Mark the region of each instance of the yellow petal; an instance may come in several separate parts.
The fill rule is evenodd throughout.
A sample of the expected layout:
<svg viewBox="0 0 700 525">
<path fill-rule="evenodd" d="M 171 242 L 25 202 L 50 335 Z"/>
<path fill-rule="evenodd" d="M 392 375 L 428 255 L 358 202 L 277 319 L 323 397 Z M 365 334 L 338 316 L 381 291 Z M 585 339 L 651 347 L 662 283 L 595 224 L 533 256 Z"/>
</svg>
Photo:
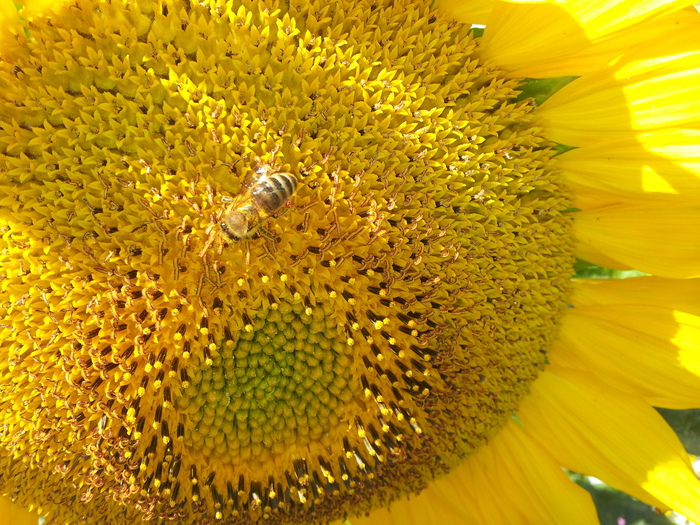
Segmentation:
<svg viewBox="0 0 700 525">
<path fill-rule="evenodd" d="M 9 525 L 38 525 L 39 517 L 36 512 L 32 512 L 19 505 L 14 503 L 7 497 L 0 496 L 0 515 L 2 518 L 0 522 Z"/>
<path fill-rule="evenodd" d="M 13 0 L 0 0 L 0 25 L 1 31 L 9 32 L 16 35 L 22 28 L 21 21 L 17 9 L 12 1 Z"/>
<path fill-rule="evenodd" d="M 452 472 L 434 481 L 422 492 L 418 495 L 407 499 L 396 501 L 388 508 L 383 508 L 373 511 L 367 516 L 352 517 L 349 522 L 353 525 L 431 525 L 437 523 L 444 525 L 471 523 L 484 523 L 474 514 L 473 499 L 470 495 L 468 474 L 461 465 Z"/>
<path fill-rule="evenodd" d="M 604 208 L 578 212 L 575 216 L 576 226 L 576 235 L 583 253 L 588 246 L 593 249 L 586 255 L 585 260 L 597 264 L 603 263 L 594 259 L 596 251 L 610 258 L 643 272 L 671 278 L 687 278 L 700 276 L 700 204 L 680 203 L 676 206 L 652 204 L 621 204 Z"/>
<path fill-rule="evenodd" d="M 426 490 L 416 497 L 395 503 L 390 508 L 373 512 L 367 517 L 350 519 L 352 525 L 374 525 L 378 523 L 389 525 L 461 525 L 467 523 L 489 525 L 528 525 L 534 523 L 541 525 L 566 523 L 570 525 L 593 525 L 598 523 L 595 508 L 588 493 L 572 482 L 549 453 L 525 433 L 516 422 L 511 420 L 505 428 L 484 447 L 468 458 L 450 474 L 430 484 Z M 503 494 L 508 495 L 508 505 L 503 505 Z"/>
<path fill-rule="evenodd" d="M 508 494 L 511 502 L 516 508 L 518 513 L 517 519 L 511 519 L 502 523 L 542 524 L 598 524 L 596 512 L 588 493 L 573 483 L 549 453 L 537 442 L 529 437 L 515 421 L 511 420 L 505 428 L 490 442 L 488 447 L 477 452 L 474 457 L 466 461 L 467 466 L 473 475 L 472 482 L 475 487 L 488 487 L 490 508 L 500 508 L 503 494 Z M 476 503 L 483 507 L 484 499 L 483 493 Z M 486 523 L 499 523 L 489 518 Z"/>
<path fill-rule="evenodd" d="M 601 266 L 615 270 L 632 270 L 633 268 L 607 256 L 596 249 L 593 246 L 579 243 L 576 247 L 576 256 L 580 259 Z"/>
<path fill-rule="evenodd" d="M 593 2 L 589 0 L 569 0 L 554 2 L 540 2 L 533 5 L 527 2 L 497 2 L 487 24 L 484 40 L 483 57 L 493 61 L 514 77 L 540 77 L 580 75 L 605 64 L 624 50 L 658 35 L 665 34 L 674 22 L 663 20 L 664 16 L 690 5 L 693 1 L 670 2 L 661 0 L 610 0 Z"/>
<path fill-rule="evenodd" d="M 700 198 L 700 130 L 670 129 L 647 133 L 592 145 L 570 151 L 558 157 L 557 166 L 567 175 L 567 181 L 577 193 L 586 192 L 594 196 L 596 191 L 612 192 L 627 200 L 642 196 L 649 197 L 672 194 L 695 199 Z"/>
<path fill-rule="evenodd" d="M 656 196 L 647 196 L 635 198 L 618 191 L 606 191 L 581 185 L 571 184 L 572 194 L 572 206 L 579 210 L 589 210 L 608 207 L 625 203 L 631 201 L 636 201 L 640 203 L 644 200 L 655 200 Z M 578 246 L 576 250 L 590 250 L 590 246 Z M 620 269 L 626 268 L 617 268 L 608 264 L 599 263 L 598 264 L 611 268 Z M 585 260 L 590 260 L 582 256 L 578 256 Z M 620 265 L 619 261 L 612 264 Z"/>
<path fill-rule="evenodd" d="M 593 279 L 577 280 L 574 284 L 574 300 L 577 305 L 595 305 L 599 304 L 608 305 L 640 305 L 661 306 L 700 317 L 700 279 L 678 280 L 651 276 L 631 279 L 599 280 Z"/>
<path fill-rule="evenodd" d="M 598 477 L 607 483 L 653 505 L 672 508 L 694 521 L 700 520 L 700 484 L 676 435 L 656 411 L 644 401 L 607 386 L 588 374 L 551 365 L 535 382 L 531 393 L 523 402 L 518 415 L 528 433 L 557 459 L 564 467 L 577 472 Z"/>
<path fill-rule="evenodd" d="M 640 46 L 619 61 L 568 84 L 543 103 L 538 112 L 547 135 L 553 141 L 574 146 L 582 146 L 613 140 L 630 140 L 634 135 L 633 131 L 647 131 L 666 127 L 695 128 L 700 122 L 700 84 L 696 81 L 700 70 L 700 47 L 696 36 L 700 31 L 700 15 L 696 15 L 693 30 L 670 34 L 653 45 Z"/>
<path fill-rule="evenodd" d="M 566 353 L 575 353 L 575 358 L 602 381 L 616 388 L 643 398 L 651 405 L 665 408 L 684 409 L 697 407 L 700 401 L 700 317 L 659 306 L 635 305 L 611 305 L 579 306 L 574 303 L 574 308 L 568 310 L 563 320 L 559 340 Z M 562 352 L 552 351 L 551 362 L 557 364 L 557 358 Z"/>
<path fill-rule="evenodd" d="M 471 0 L 467 1 L 461 0 L 437 0 L 436 6 L 448 13 L 456 19 L 463 22 L 471 24 L 484 24 L 497 0 Z"/>
</svg>

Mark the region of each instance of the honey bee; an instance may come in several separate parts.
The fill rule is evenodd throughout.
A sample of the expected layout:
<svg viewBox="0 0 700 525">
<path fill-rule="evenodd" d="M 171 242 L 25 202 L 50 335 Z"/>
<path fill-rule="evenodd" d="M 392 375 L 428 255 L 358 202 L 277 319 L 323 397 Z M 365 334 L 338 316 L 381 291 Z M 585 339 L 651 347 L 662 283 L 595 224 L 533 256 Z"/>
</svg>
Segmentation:
<svg viewBox="0 0 700 525">
<path fill-rule="evenodd" d="M 220 225 L 222 230 L 231 240 L 235 241 L 252 237 L 260 226 L 261 222 L 270 217 L 276 218 L 277 214 L 289 201 L 296 191 L 297 185 L 297 178 L 291 173 L 276 170 L 271 164 L 259 164 L 254 170 L 254 174 L 243 182 L 242 189 L 222 215 Z"/>
</svg>

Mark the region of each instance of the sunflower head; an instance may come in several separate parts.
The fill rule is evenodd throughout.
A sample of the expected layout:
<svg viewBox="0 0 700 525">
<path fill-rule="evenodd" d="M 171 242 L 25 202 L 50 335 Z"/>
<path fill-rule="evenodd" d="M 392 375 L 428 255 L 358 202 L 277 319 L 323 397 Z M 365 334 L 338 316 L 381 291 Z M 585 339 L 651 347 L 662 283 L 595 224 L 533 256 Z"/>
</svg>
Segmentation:
<svg viewBox="0 0 700 525">
<path fill-rule="evenodd" d="M 552 153 L 534 121 L 530 101 L 516 101 L 518 80 L 507 80 L 474 55 L 479 43 L 465 26 L 429 9 L 428 2 L 316 1 L 280 5 L 276 2 L 212 3 L 78 0 L 30 21 L 27 34 L 6 41 L 0 55 L 0 268 L 2 444 L 6 451 L 2 486 L 24 500 L 40 492 L 48 510 L 63 519 L 77 513 L 89 523 L 145 517 L 195 523 L 214 518 L 232 522 L 319 523 L 367 511 L 419 490 L 484 444 L 507 422 L 545 363 L 569 289 L 572 251 L 567 191 L 551 165 Z M 76 492 L 82 503 L 77 511 L 69 502 Z"/>
</svg>

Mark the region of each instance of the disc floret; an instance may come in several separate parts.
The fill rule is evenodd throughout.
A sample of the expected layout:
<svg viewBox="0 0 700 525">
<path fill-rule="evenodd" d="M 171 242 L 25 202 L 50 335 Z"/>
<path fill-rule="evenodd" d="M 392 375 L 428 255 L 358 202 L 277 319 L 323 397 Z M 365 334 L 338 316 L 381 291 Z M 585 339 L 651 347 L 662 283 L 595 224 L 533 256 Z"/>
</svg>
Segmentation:
<svg viewBox="0 0 700 525">
<path fill-rule="evenodd" d="M 573 248 L 566 189 L 551 165 L 552 154 L 532 116 L 532 103 L 515 101 L 517 84 L 478 60 L 478 43 L 468 28 L 432 11 L 424 2 L 314 2 L 286 7 L 263 1 L 232 7 L 205 3 L 77 2 L 31 22 L 28 37 L 13 39 L 0 54 L 0 316 L 0 381 L 4 488 L 27 502 L 46 501 L 58 519 L 100 523 L 155 518 L 194 524 L 221 518 L 231 523 L 324 523 L 385 505 L 406 494 L 415 493 L 490 440 L 507 421 L 544 365 L 568 294 Z M 267 215 L 258 234 L 233 240 L 221 230 L 221 220 L 261 161 L 273 162 L 299 182 L 284 213 Z M 84 506 L 70 504 L 77 490 Z"/>
</svg>

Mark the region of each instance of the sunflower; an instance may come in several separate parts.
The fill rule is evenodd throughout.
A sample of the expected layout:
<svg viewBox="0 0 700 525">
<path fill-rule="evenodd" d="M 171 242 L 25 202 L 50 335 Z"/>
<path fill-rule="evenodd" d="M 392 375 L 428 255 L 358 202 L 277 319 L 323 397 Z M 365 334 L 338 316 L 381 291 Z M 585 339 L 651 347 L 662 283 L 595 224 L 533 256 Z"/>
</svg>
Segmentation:
<svg viewBox="0 0 700 525">
<path fill-rule="evenodd" d="M 700 486 L 681 443 L 653 407 L 680 409 L 700 406 L 700 248 L 699 113 L 700 17 L 685 1 L 446 2 L 437 7 L 427 0 L 236 0 L 227 2 L 73 0 L 0 6 L 0 489 L 15 516 L 22 506 L 47 517 L 49 523 L 318 524 L 347 519 L 354 525 L 373 523 L 598 523 L 589 495 L 568 479 L 564 469 L 592 476 L 662 510 L 673 509 L 700 523 Z M 573 279 L 575 260 L 649 275 L 621 280 Z M 550 86 L 546 97 L 527 96 L 540 85 Z"/>
</svg>

